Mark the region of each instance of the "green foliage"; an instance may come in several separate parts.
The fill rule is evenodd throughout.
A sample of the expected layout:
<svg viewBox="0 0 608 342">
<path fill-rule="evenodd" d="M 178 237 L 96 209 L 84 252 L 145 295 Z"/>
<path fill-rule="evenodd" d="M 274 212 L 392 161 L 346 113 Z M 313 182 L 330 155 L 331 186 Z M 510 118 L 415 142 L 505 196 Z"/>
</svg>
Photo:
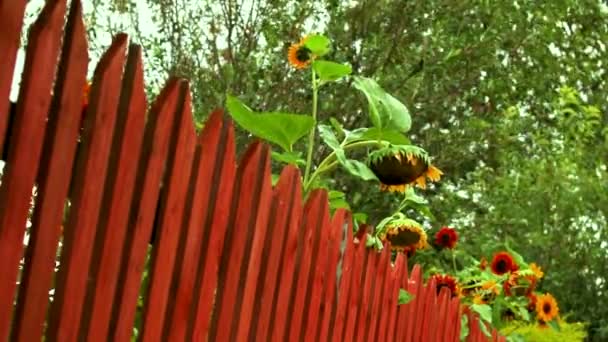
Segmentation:
<svg viewBox="0 0 608 342">
<path fill-rule="evenodd" d="M 411 119 L 408 111 L 404 104 L 386 92 L 373 80 L 369 78 L 356 76 L 354 79 L 354 87 L 364 93 L 368 101 L 370 120 L 376 128 L 383 130 L 384 129 L 395 130 L 401 132 L 407 132 L 411 126 Z"/>
<path fill-rule="evenodd" d="M 293 114 L 269 112 L 259 113 L 254 112 L 235 97 L 229 95 L 226 104 L 233 119 L 244 128 L 256 136 L 277 144 L 285 150 L 291 152 L 293 144 L 308 133 L 314 127 L 314 120 L 308 116 Z"/>
<path fill-rule="evenodd" d="M 305 46 L 315 55 L 318 56 L 323 56 L 327 54 L 331 49 L 331 41 L 326 37 L 322 35 L 311 35 L 306 38 Z"/>
<path fill-rule="evenodd" d="M 399 305 L 406 304 L 408 303 L 414 299 L 414 295 L 410 293 L 404 289 L 399 289 L 399 293 L 398 302 Z"/>
<path fill-rule="evenodd" d="M 319 77 L 321 81 L 335 81 L 351 74 L 352 69 L 349 65 L 341 64 L 329 61 L 319 60 L 315 60 L 312 65 L 315 71 Z"/>
<path fill-rule="evenodd" d="M 545 326 L 540 326 L 537 324 L 526 324 L 516 323 L 510 324 L 501 329 L 500 333 L 506 336 L 509 342 L 529 341 L 540 342 L 566 341 L 571 342 L 584 341 L 587 336 L 585 324 L 579 323 L 574 323 L 560 322 L 560 330 L 553 329 Z"/>
</svg>

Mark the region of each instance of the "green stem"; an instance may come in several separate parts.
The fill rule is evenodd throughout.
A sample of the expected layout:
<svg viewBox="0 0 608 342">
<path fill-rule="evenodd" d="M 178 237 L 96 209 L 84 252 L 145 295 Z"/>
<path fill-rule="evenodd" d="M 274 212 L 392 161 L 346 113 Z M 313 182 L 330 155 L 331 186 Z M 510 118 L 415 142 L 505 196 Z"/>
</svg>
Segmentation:
<svg viewBox="0 0 608 342">
<path fill-rule="evenodd" d="M 337 159 L 335 151 L 332 151 L 328 156 L 324 158 L 317 168 L 306 182 L 306 177 L 305 175 L 304 187 L 304 191 L 307 192 L 313 181 L 324 172 L 331 170 L 337 165 L 336 159 Z M 360 147 L 377 146 L 383 146 L 382 143 L 375 140 L 365 140 L 351 143 L 342 147 L 344 151 Z"/>
<path fill-rule="evenodd" d="M 452 248 L 451 252 L 452 256 L 452 265 L 455 273 L 456 272 L 457 272 L 455 257 L 455 252 Z"/>
<path fill-rule="evenodd" d="M 312 112 L 312 117 L 314 122 L 314 126 L 309 135 L 308 148 L 304 179 L 303 183 L 308 185 L 309 181 L 309 177 L 312 164 L 312 158 L 314 150 L 314 146 L 316 130 L 317 114 L 318 90 L 315 70 L 311 68 L 312 82 L 313 97 Z M 307 191 L 307 187 L 305 187 L 305 191 Z"/>
</svg>

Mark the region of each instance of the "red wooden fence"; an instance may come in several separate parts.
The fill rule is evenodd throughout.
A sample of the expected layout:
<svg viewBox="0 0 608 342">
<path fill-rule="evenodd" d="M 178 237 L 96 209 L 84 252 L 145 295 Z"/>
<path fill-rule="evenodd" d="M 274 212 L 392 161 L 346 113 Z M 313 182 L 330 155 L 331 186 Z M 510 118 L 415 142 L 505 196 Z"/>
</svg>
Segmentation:
<svg viewBox="0 0 608 342">
<path fill-rule="evenodd" d="M 138 336 L 145 341 L 459 341 L 461 304 L 444 289 L 438 295 L 433 282 L 424 285 L 420 266 L 415 265 L 410 274 L 403 254 L 392 264 L 388 248 L 380 254 L 365 248 L 365 242 L 353 242 L 350 213 L 340 210 L 330 217 L 326 192 L 314 191 L 303 204 L 299 170 L 286 166 L 275 188 L 271 186 L 269 147 L 256 141 L 236 163 L 233 125 L 221 111 L 213 112 L 198 136 L 193 127 L 189 86 L 182 80 L 170 79 L 147 115 L 140 47 L 127 45 L 127 36 L 118 35 L 97 66 L 86 114 L 81 122 L 81 102 L 88 57 L 80 2 L 73 1 L 64 27 L 67 2 L 48 0 L 42 13 L 31 29 L 15 116 L 9 121 L 9 93 L 26 0 L 0 0 L 0 52 L 0 145 L 9 144 L 0 189 L 0 340 L 22 341 L 68 341 L 128 341 L 132 338 L 151 231 L 156 230 Z M 469 341 L 486 340 L 475 317 L 471 317 Z M 37 190 L 27 246 L 23 244 L 34 186 Z M 416 297 L 407 305 L 397 306 L 399 288 L 405 288 Z M 492 340 L 505 341 L 494 332 Z M 60 266 L 55 270 L 56 255 Z"/>
</svg>

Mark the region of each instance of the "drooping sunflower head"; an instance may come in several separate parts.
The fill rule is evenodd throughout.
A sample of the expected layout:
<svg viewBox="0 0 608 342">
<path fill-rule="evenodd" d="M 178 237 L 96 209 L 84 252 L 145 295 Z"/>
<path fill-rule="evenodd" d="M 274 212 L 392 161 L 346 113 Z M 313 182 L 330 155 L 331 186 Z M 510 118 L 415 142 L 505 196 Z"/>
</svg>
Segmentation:
<svg viewBox="0 0 608 342">
<path fill-rule="evenodd" d="M 304 37 L 297 43 L 291 45 L 288 51 L 288 61 L 291 66 L 297 69 L 303 69 L 309 66 L 314 56 L 310 49 L 306 45 L 307 37 Z"/>
<path fill-rule="evenodd" d="M 442 275 L 440 274 L 432 275 L 432 279 L 435 279 L 436 286 L 438 296 L 442 288 L 445 287 L 449 289 L 452 297 L 459 296 L 459 289 L 458 284 L 455 278 L 451 276 L 446 274 Z"/>
<path fill-rule="evenodd" d="M 413 220 L 405 218 L 401 218 L 389 222 L 379 235 L 379 238 L 383 241 L 389 241 L 391 244 L 391 249 L 400 252 L 408 253 L 413 252 L 416 250 L 427 248 L 427 234 L 419 223 Z"/>
<path fill-rule="evenodd" d="M 499 252 L 494 255 L 491 265 L 492 272 L 495 274 L 500 275 L 504 274 L 508 272 L 517 271 L 518 267 L 513 258 L 508 252 Z"/>
<path fill-rule="evenodd" d="M 455 247 L 458 240 L 458 235 L 455 229 L 447 227 L 442 227 L 435 235 L 435 244 L 442 248 L 452 249 Z"/>
<path fill-rule="evenodd" d="M 551 294 L 547 293 L 543 295 L 536 296 L 536 311 L 538 319 L 544 322 L 548 322 L 554 319 L 558 316 L 559 310 L 557 302 Z"/>
<path fill-rule="evenodd" d="M 409 145 L 392 145 L 375 151 L 370 154 L 368 160 L 368 165 L 380 181 L 382 190 L 393 192 L 405 192 L 407 186 L 415 184 L 421 188 L 425 188 L 427 178 L 434 182 L 439 181 L 442 174 L 440 170 L 431 164 L 428 154 L 422 149 L 418 147 Z"/>
</svg>

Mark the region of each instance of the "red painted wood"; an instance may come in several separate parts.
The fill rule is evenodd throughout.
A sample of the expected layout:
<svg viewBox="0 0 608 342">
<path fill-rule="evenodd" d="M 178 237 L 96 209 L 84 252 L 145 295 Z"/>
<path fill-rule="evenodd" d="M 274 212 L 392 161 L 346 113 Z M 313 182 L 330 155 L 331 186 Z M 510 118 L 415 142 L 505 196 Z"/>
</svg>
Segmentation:
<svg viewBox="0 0 608 342">
<path fill-rule="evenodd" d="M 122 91 L 118 106 L 118 114 L 112 144 L 103 200 L 91 264 L 90 277 L 81 330 L 81 338 L 90 341 L 107 341 L 109 324 L 122 252 L 131 204 L 143 136 L 147 103 L 144 90 L 143 67 L 141 57 L 141 48 L 131 45 L 123 79 Z"/>
<path fill-rule="evenodd" d="M 437 293 L 436 289 L 437 287 L 435 279 L 433 278 L 425 285 L 425 297 L 422 298 L 422 311 L 418 311 L 418 317 L 421 317 L 417 320 L 418 324 L 417 327 L 414 331 L 414 340 L 416 341 L 420 340 L 424 341 L 430 339 L 430 331 L 434 328 L 436 315 L 433 311 L 436 307 L 437 303 Z"/>
<path fill-rule="evenodd" d="M 24 14 L 27 0 L 0 0 L 0 21 L 2 24 L 2 29 L 0 32 L 0 51 L 2 51 L 2 59 L 0 59 L 0 151 L 4 151 L 5 136 L 7 129 L 9 115 L 10 95 L 17 53 L 20 43 L 21 32 Z"/>
<path fill-rule="evenodd" d="M 399 306 L 398 301 L 398 297 L 401 286 L 401 279 L 405 276 L 402 274 L 407 272 L 407 268 L 405 256 L 401 253 L 399 253 L 396 258 L 394 265 L 390 269 L 391 274 L 387 286 L 384 300 L 382 303 L 380 321 L 380 326 L 378 330 L 376 341 L 394 341 L 397 312 Z M 390 246 L 388 243 L 384 248 L 390 251 Z"/>
<path fill-rule="evenodd" d="M 456 297 L 452 298 L 449 304 L 449 321 L 453 324 L 453 328 L 448 331 L 447 341 L 460 341 L 461 317 L 460 302 L 458 298 Z"/>
<path fill-rule="evenodd" d="M 280 287 L 279 281 L 281 254 L 285 247 L 289 225 L 289 218 L 296 209 L 296 198 L 301 198 L 300 177 L 299 169 L 290 165 L 284 169 L 274 190 L 269 227 L 264 244 L 258 287 L 261 291 L 254 304 L 253 312 L 257 313 L 252 317 L 251 329 L 248 340 L 264 341 L 268 340 L 270 322 L 273 318 L 271 314 L 274 305 L 273 300 Z"/>
<path fill-rule="evenodd" d="M 331 332 L 329 341 L 343 341 L 344 329 L 346 323 L 346 319 L 349 302 L 349 297 L 351 290 L 351 286 L 353 274 L 352 270 L 353 270 L 355 259 L 355 245 L 353 241 L 353 236 L 352 227 L 349 226 L 346 235 L 346 246 L 341 255 L 341 260 L 339 261 L 338 268 L 341 269 L 340 278 L 338 282 L 339 286 L 337 296 L 337 307 L 330 321 L 329 331 Z"/>
<path fill-rule="evenodd" d="M 441 291 L 437 300 L 438 313 L 436 325 L 431 331 L 432 335 L 431 336 L 433 340 L 444 341 L 446 340 L 446 332 L 450 327 L 450 323 L 447 316 L 448 312 L 449 299 L 451 295 L 450 291 L 444 287 Z"/>
<path fill-rule="evenodd" d="M 164 88 L 153 105 L 146 125 L 139 164 L 137 168 L 137 173 L 133 200 L 125 242 L 123 248 L 121 265 L 110 324 L 110 330 L 115 341 L 129 341 L 132 333 L 138 295 L 148 247 L 148 243 L 157 208 L 161 179 L 169 148 L 169 142 L 174 120 L 179 93 L 180 82 L 175 79 L 171 79 Z"/>
<path fill-rule="evenodd" d="M 310 194 L 305 206 L 302 218 L 301 232 L 298 237 L 298 249 L 295 262 L 293 284 L 291 291 L 285 324 L 285 331 L 281 340 L 287 339 L 291 341 L 298 341 L 300 337 L 302 322 L 309 300 L 310 293 L 308 292 L 311 266 L 311 262 L 315 249 L 318 249 L 318 244 L 320 232 L 320 226 L 328 213 L 327 202 L 327 195 L 325 191 L 315 190 Z"/>
<path fill-rule="evenodd" d="M 273 302 L 268 329 L 269 335 L 272 341 L 280 341 L 284 339 L 286 325 L 289 324 L 287 318 L 291 293 L 294 286 L 293 280 L 296 272 L 296 258 L 298 251 L 300 238 L 303 234 L 304 230 L 300 228 L 303 214 L 301 196 L 296 196 L 292 215 L 289 217 L 286 240 L 284 246 L 281 250 L 279 264 L 278 288 L 273 297 Z M 302 194 L 298 180 L 298 185 L 296 189 L 297 193 Z"/>
<path fill-rule="evenodd" d="M 214 167 L 206 169 L 207 175 L 202 177 L 210 180 L 210 185 L 218 184 L 216 198 L 208 197 L 203 205 L 204 210 L 203 235 L 201 249 L 202 253 L 198 266 L 193 292 L 193 300 L 187 330 L 187 341 L 204 341 L 207 337 L 210 324 L 210 318 L 213 311 L 219 267 L 220 258 L 224 242 L 224 237 L 230 218 L 234 183 L 236 172 L 236 164 L 234 134 L 234 130 L 230 121 L 225 118 L 222 124 L 222 134 L 218 143 L 226 145 L 223 153 L 219 148 L 215 157 L 218 161 L 214 163 Z M 205 149 L 210 147 L 203 146 L 203 158 L 212 158 L 211 154 L 205 154 Z M 200 162 L 205 165 L 208 163 L 204 160 Z"/>
<path fill-rule="evenodd" d="M 381 305 L 385 298 L 387 292 L 390 292 L 390 289 L 387 289 L 387 285 L 390 281 L 391 273 L 390 256 L 390 250 L 385 248 L 381 252 L 378 262 L 375 286 L 371 293 L 373 296 L 370 310 L 366 318 L 368 329 L 366 336 L 365 341 L 372 341 L 376 339 L 377 331 L 379 328 L 381 316 Z M 387 312 L 389 311 L 389 307 L 382 307 Z"/>
<path fill-rule="evenodd" d="M 345 341 L 354 341 L 358 314 L 361 306 L 361 295 L 365 278 L 365 273 L 368 263 L 369 255 L 365 246 L 366 236 L 356 245 L 355 259 L 351 281 L 351 287 L 349 293 L 349 301 L 344 332 L 343 337 Z"/>
<path fill-rule="evenodd" d="M 196 136 L 193 125 L 190 92 L 186 83 L 182 83 L 172 135 L 170 142 L 169 157 L 167 162 L 163 188 L 161 192 L 158 223 L 158 235 L 152 252 L 150 268 L 150 281 L 143 314 L 142 341 L 156 341 L 162 339 L 162 333 L 174 265 L 175 258 L 178 241 L 184 226 L 184 207 L 190 179 L 196 143 Z"/>
<path fill-rule="evenodd" d="M 371 305 L 373 291 L 375 291 L 375 282 L 378 277 L 376 271 L 378 263 L 379 255 L 374 249 L 367 249 L 368 256 L 366 267 L 363 272 L 364 281 L 361 283 L 363 287 L 361 291 L 359 308 L 355 325 L 355 341 L 364 341 L 367 335 L 368 327 L 368 323 L 367 319 Z"/>
<path fill-rule="evenodd" d="M 314 336 L 318 329 L 319 317 L 324 287 L 328 277 L 335 277 L 335 267 L 333 271 L 327 271 L 328 263 L 329 243 L 333 241 L 331 239 L 333 231 L 329 215 L 328 199 L 322 200 L 327 194 L 323 191 L 320 197 L 322 203 L 326 203 L 321 210 L 320 214 L 320 219 L 317 223 L 316 231 L 313 234 L 313 246 L 311 253 L 310 275 L 308 277 L 306 294 L 304 298 L 304 310 L 301 315 L 303 319 L 301 329 L 298 334 L 300 341 L 316 341 Z M 311 194 L 316 196 L 316 191 Z M 307 333 L 309 335 L 307 340 L 306 338 Z"/>
<path fill-rule="evenodd" d="M 242 341 L 246 340 L 249 334 L 252 317 L 258 313 L 253 312 L 254 300 L 262 291 L 262 287 L 257 287 L 262 260 L 262 254 L 269 221 L 269 211 L 272 198 L 271 171 L 270 158 L 268 154 L 264 159 L 264 163 L 260 168 L 257 176 L 262 178 L 262 182 L 259 197 L 256 204 L 257 208 L 257 215 L 253 225 L 249 227 L 245 251 L 244 262 L 241 267 L 240 279 L 248 279 L 244 284 L 239 280 L 239 289 L 237 300 L 236 313 L 232 319 L 232 327 L 231 340 Z M 264 152 L 269 154 L 268 150 Z"/>
<path fill-rule="evenodd" d="M 30 32 L 24 71 L 22 79 L 13 131 L 10 141 L 7 163 L 0 188 L 0 259 L 2 271 L 0 277 L 0 340 L 8 340 L 10 317 L 13 311 L 13 305 L 19 262 L 23 252 L 23 240 L 32 192 L 38 168 L 47 116 L 51 100 L 51 90 L 55 76 L 56 64 L 59 54 L 66 7 L 64 1 L 48 2 Z M 7 3 L 2 3 L 0 14 L 18 14 L 20 5 L 9 11 Z M 5 95 L 0 94 L 1 107 L 9 107 Z M 15 38 L 13 32 L 7 32 L 7 37 L 1 37 L 0 41 Z M 7 21 L 15 29 L 12 18 Z M 13 42 L 2 42 L 5 47 Z M 7 75 L 12 75 L 11 69 Z"/>
<path fill-rule="evenodd" d="M 409 279 L 403 279 L 401 286 L 414 296 L 412 301 L 406 305 L 403 305 L 399 307 L 397 319 L 397 334 L 394 340 L 401 341 L 410 341 L 412 340 L 416 317 L 414 316 L 420 311 L 417 311 L 418 304 L 424 293 L 423 294 L 422 272 L 420 267 L 417 263 L 413 268 Z"/>
<path fill-rule="evenodd" d="M 208 206 L 215 205 L 220 189 L 220 178 L 222 174 L 222 158 L 226 154 L 228 132 L 231 128 L 230 124 L 225 124 L 222 110 L 217 110 L 212 113 L 205 125 L 204 129 L 199 138 L 199 150 L 197 160 L 194 168 L 196 177 L 191 187 L 193 193 L 191 199 L 187 200 L 191 204 L 189 210 L 191 212 L 186 233 L 182 237 L 175 264 L 176 269 L 170 299 L 170 304 L 164 334 L 170 340 L 184 340 L 187 333 L 191 305 L 194 297 L 194 289 L 196 281 L 197 271 L 201 257 L 204 235 L 208 234 L 209 226 L 204 226 L 207 217 L 213 209 Z"/>
<path fill-rule="evenodd" d="M 121 84 L 121 79 L 125 58 L 127 39 L 125 35 L 118 35 L 112 45 L 103 57 L 95 73 L 91 96 L 91 101 L 85 119 L 84 129 L 79 153 L 75 168 L 70 197 L 71 205 L 69 218 L 64 230 L 63 247 L 56 284 L 56 296 L 51 307 L 50 319 L 47 335 L 50 340 L 67 341 L 74 341 L 78 338 L 77 334 L 82 312 L 82 306 L 85 295 L 90 259 L 100 210 L 104 183 L 98 180 L 105 178 Z"/>
<path fill-rule="evenodd" d="M 252 231 L 264 221 L 263 217 L 267 208 L 262 208 L 258 205 L 263 201 L 267 204 L 271 194 L 270 187 L 265 186 L 270 180 L 262 175 L 269 171 L 269 152 L 268 147 L 258 142 L 252 144 L 240 162 L 234 189 L 234 193 L 239 195 L 233 197 L 230 219 L 225 237 L 223 250 L 220 262 L 215 306 L 216 310 L 213 315 L 208 340 L 227 341 L 235 337 L 236 328 L 233 324 L 233 318 L 240 313 L 240 302 L 242 298 L 239 293 L 243 290 L 239 286 L 242 268 L 247 265 L 245 248 L 253 237 Z M 258 211 L 263 212 L 260 216 Z M 258 222 L 261 215 L 262 219 Z"/>
<path fill-rule="evenodd" d="M 81 117 L 82 103 L 81 90 L 85 82 L 88 60 L 87 47 L 82 19 L 81 6 L 76 1 L 71 7 L 63 47 L 62 57 L 59 65 L 53 100 L 51 104 L 38 177 L 38 193 L 30 231 L 29 245 L 26 252 L 25 261 L 17 308 L 15 314 L 12 341 L 34 341 L 41 340 L 45 321 L 50 287 L 54 271 L 57 246 L 60 235 L 64 206 L 71 178 Z"/>
<path fill-rule="evenodd" d="M 342 245 L 346 246 L 346 240 L 348 235 L 346 231 L 352 232 L 352 225 L 350 213 L 342 209 L 337 209 L 332 219 L 329 237 L 327 255 L 328 261 L 325 271 L 326 273 L 323 292 L 323 296 L 318 319 L 319 321 L 317 329 L 306 328 L 306 339 L 316 341 L 325 341 L 329 338 L 331 321 L 335 314 L 337 309 L 337 273 L 338 263 L 340 259 Z M 309 314 L 309 322 L 313 321 L 310 315 L 317 315 L 311 311 Z"/>
</svg>

